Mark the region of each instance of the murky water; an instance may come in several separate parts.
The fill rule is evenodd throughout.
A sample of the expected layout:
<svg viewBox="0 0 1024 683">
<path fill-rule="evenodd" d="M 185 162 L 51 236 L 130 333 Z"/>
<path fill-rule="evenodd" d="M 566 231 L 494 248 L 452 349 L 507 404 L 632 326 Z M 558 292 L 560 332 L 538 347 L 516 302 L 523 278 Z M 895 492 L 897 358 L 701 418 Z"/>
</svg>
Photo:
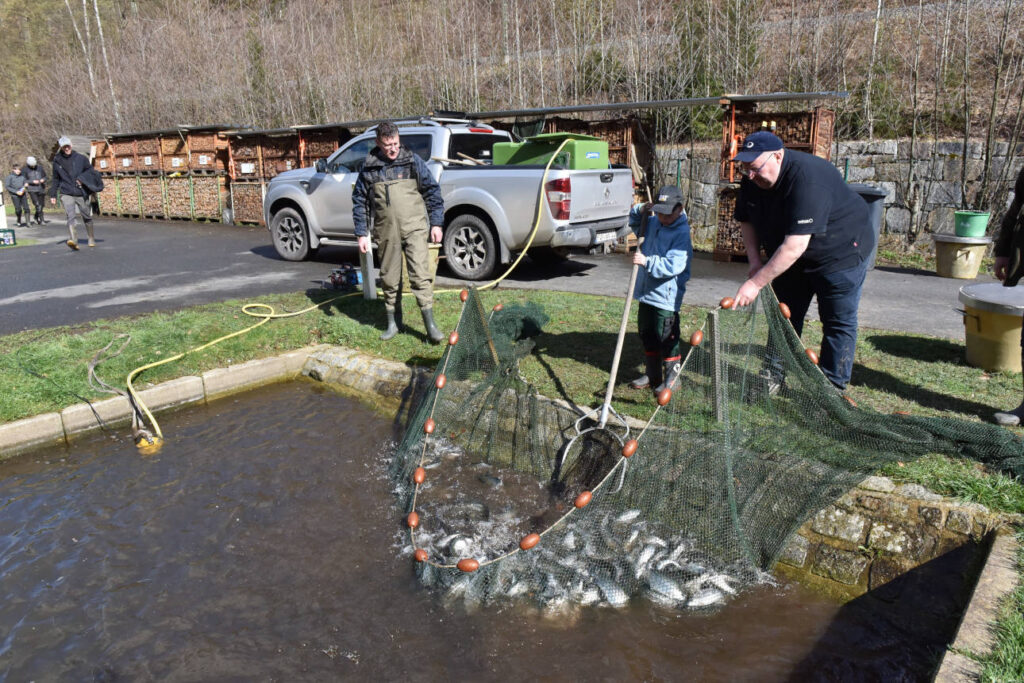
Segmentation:
<svg viewBox="0 0 1024 683">
<path fill-rule="evenodd" d="M 472 677 L 485 679 L 742 680 L 919 680 L 933 667 L 953 626 L 922 635 L 920 618 L 903 618 L 908 595 L 935 605 L 933 580 L 892 597 L 866 598 L 841 608 L 796 586 L 757 587 L 712 614 L 673 613 L 640 601 L 623 610 L 587 608 L 574 623 L 550 621 L 528 608 L 449 612 L 414 580 L 410 559 L 399 555 L 405 539 L 387 479 L 385 458 L 393 444 L 393 424 L 354 402 L 305 382 L 269 388 L 162 418 L 168 442 L 157 456 L 140 457 L 131 444 L 98 434 L 69 448 L 36 453 L 0 465 L 0 677 L 4 680 L 330 680 L 342 677 L 426 680 Z"/>
</svg>

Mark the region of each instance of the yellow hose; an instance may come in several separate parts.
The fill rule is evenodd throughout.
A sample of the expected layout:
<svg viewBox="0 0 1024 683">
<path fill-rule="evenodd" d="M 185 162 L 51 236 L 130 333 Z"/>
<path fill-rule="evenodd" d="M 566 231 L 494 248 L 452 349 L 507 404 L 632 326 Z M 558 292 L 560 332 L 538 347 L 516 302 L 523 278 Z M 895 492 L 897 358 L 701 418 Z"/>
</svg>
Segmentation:
<svg viewBox="0 0 1024 683">
<path fill-rule="evenodd" d="M 168 358 L 141 366 L 131 371 L 127 378 L 127 388 L 131 401 L 146 418 L 153 429 L 153 437 L 141 440 L 137 445 L 142 452 L 149 454 L 156 452 L 162 444 L 164 437 L 156 419 L 137 393 L 133 385 L 133 380 L 144 371 L 179 360 L 185 356 L 208 348 L 228 339 L 245 334 L 263 325 L 272 319 L 298 316 L 340 299 L 360 294 L 360 292 L 349 292 L 291 313 L 277 313 L 272 305 L 256 302 L 245 304 L 241 309 L 244 314 L 260 318 L 259 322 L 246 328 L 223 336 Z M 540 185 L 535 222 L 526 244 L 517 258 L 504 273 L 494 280 L 478 288 L 482 291 L 495 287 L 517 267 L 535 238 L 543 213 L 543 203 L 545 199 L 545 185 L 553 162 L 568 141 L 566 138 L 559 146 L 552 155 L 545 167 Z M 449 289 L 435 291 L 436 294 L 457 292 L 462 290 Z M 253 312 L 257 308 L 266 309 L 263 313 Z"/>
</svg>

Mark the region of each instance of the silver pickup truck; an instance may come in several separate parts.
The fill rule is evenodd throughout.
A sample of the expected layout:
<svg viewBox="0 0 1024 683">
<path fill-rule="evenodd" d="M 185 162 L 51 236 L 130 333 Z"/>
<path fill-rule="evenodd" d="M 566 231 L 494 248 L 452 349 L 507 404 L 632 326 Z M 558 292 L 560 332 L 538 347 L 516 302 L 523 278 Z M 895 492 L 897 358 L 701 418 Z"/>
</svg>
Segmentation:
<svg viewBox="0 0 1024 683">
<path fill-rule="evenodd" d="M 423 158 L 441 186 L 445 209 L 443 250 L 449 269 L 456 277 L 473 280 L 485 279 L 525 248 L 540 206 L 540 224 L 530 248 L 531 257 L 551 259 L 564 258 L 571 248 L 589 248 L 623 235 L 632 201 L 632 175 L 629 169 L 568 170 L 552 166 L 542 192 L 543 165 L 491 165 L 492 144 L 512 140 L 509 133 L 467 120 L 425 118 L 398 122 L 402 144 Z M 263 211 L 275 247 L 282 259 L 303 260 L 312 256 L 321 245 L 355 245 L 352 214 L 352 190 L 365 157 L 375 145 L 375 128 L 352 139 L 316 167 L 299 169 L 276 176 L 266 188 Z"/>
</svg>

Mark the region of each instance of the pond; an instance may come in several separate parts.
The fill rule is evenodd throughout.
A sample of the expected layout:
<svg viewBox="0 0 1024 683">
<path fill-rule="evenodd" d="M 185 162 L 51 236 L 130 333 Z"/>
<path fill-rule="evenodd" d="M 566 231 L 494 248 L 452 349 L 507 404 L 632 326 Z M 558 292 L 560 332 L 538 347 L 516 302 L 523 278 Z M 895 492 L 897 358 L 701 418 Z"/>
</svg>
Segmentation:
<svg viewBox="0 0 1024 683">
<path fill-rule="evenodd" d="M 473 678 L 784 680 L 921 679 L 935 666 L 956 621 L 926 634 L 920 620 L 899 615 L 920 608 L 873 599 L 839 606 L 797 585 L 761 586 L 745 591 L 720 610 L 707 613 L 675 612 L 638 600 L 623 609 L 586 608 L 571 622 L 548 618 L 528 607 L 450 608 L 420 586 L 405 548 L 404 513 L 395 507 L 386 468 L 395 444 L 396 425 L 358 402 L 304 381 L 267 388 L 161 417 L 167 443 L 158 454 L 143 458 L 126 438 L 101 433 L 77 440 L 71 448 L 38 451 L 0 464 L 0 680 L 327 680 L 343 677 L 426 680 Z"/>
</svg>

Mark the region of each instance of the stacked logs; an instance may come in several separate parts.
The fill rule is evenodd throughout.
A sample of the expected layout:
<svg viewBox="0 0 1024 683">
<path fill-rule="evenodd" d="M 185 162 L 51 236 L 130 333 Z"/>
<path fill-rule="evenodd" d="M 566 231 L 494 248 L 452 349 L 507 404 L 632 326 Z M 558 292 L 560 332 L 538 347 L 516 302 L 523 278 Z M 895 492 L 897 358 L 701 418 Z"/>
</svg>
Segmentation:
<svg viewBox="0 0 1024 683">
<path fill-rule="evenodd" d="M 138 180 L 141 203 L 141 214 L 146 217 L 157 218 L 164 218 L 166 213 L 164 203 L 164 199 L 163 178 L 159 176 L 140 176 Z"/>
<path fill-rule="evenodd" d="M 236 222 L 251 223 L 260 223 L 263 219 L 263 185 L 259 182 L 242 182 L 236 181 L 231 183 L 231 202 L 233 213 L 233 218 Z"/>
</svg>

